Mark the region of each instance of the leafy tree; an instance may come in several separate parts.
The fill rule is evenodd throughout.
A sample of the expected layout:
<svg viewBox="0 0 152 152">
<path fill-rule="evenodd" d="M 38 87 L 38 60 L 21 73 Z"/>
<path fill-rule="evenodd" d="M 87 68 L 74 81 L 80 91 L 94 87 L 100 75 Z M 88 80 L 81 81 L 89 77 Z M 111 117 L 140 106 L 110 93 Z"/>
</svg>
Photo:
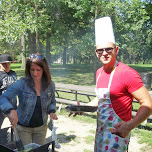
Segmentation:
<svg viewBox="0 0 152 152">
<path fill-rule="evenodd" d="M 1 51 L 11 50 L 7 48 L 13 48 L 12 54 L 16 51 L 14 54 L 18 55 L 21 49 L 24 56 L 25 56 L 29 53 L 39 52 L 45 55 L 50 64 L 56 57 L 61 57 L 64 64 L 68 63 L 94 63 L 94 71 L 96 71 L 97 58 L 94 55 L 94 38 L 94 23 L 95 19 L 105 16 L 111 16 L 113 24 L 116 41 L 120 49 L 118 56 L 118 59 L 126 63 L 151 63 L 152 51 L 152 23 L 151 25 L 152 18 L 151 1 L 131 0 L 103 0 L 99 1 L 95 0 L 73 0 L 33 0 L 28 1 L 20 0 L 1 0 L 0 7 L 0 35 Z M 4 50 L 4 44 L 7 44 L 5 48 Z M 20 40 L 22 43 L 18 44 Z"/>
</svg>

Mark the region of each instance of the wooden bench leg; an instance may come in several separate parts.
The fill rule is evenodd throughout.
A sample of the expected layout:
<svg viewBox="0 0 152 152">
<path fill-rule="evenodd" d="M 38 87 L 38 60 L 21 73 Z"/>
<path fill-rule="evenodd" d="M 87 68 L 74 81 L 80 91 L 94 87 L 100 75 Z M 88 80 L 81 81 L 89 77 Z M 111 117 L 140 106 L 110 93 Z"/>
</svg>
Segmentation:
<svg viewBox="0 0 152 152">
<path fill-rule="evenodd" d="M 59 99 L 59 93 L 56 91 L 55 91 L 58 97 Z"/>
</svg>

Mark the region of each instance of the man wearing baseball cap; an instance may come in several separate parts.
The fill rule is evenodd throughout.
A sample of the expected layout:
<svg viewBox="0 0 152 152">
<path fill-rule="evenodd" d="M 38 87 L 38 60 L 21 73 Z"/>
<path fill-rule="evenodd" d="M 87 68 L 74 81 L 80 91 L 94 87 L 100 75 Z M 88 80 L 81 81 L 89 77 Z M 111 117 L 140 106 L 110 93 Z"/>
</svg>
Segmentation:
<svg viewBox="0 0 152 152">
<path fill-rule="evenodd" d="M 0 56 L 0 95 L 2 95 L 6 90 L 7 89 L 15 82 L 17 81 L 17 74 L 14 72 L 16 71 L 10 70 L 10 68 L 12 60 L 10 55 L 8 54 L 3 54 L 1 55 Z M 2 112 L 1 110 L 0 113 L 0 129 L 5 118 L 5 116 Z M 15 110 L 17 106 L 17 102 L 16 98 L 13 98 L 12 101 L 11 101 L 14 107 Z"/>
</svg>

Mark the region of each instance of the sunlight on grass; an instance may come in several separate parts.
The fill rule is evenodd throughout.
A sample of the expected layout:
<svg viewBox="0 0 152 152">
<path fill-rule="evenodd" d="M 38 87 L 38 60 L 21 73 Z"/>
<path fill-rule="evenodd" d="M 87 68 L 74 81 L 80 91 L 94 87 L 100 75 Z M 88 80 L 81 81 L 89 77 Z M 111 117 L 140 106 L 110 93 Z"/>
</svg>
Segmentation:
<svg viewBox="0 0 152 152">
<path fill-rule="evenodd" d="M 138 71 L 139 72 L 144 72 L 147 71 L 145 72 L 152 71 L 152 64 L 134 64 L 136 65 L 132 64 L 129 64 L 127 65 Z"/>
<path fill-rule="evenodd" d="M 89 150 L 85 149 L 84 152 L 92 152 L 92 150 Z"/>
<path fill-rule="evenodd" d="M 97 131 L 93 130 L 88 131 L 93 134 L 95 134 L 95 132 Z"/>
<path fill-rule="evenodd" d="M 91 64 L 69 64 L 64 66 L 60 64 L 52 64 L 50 69 L 51 73 L 52 79 L 55 83 L 75 84 L 76 85 L 93 86 L 95 86 L 94 78 L 93 65 Z M 152 64 L 141 64 L 135 65 L 131 64 L 128 65 L 133 68 L 139 72 L 152 72 Z M 24 76 L 24 70 L 21 69 L 21 63 L 12 63 L 11 65 L 11 69 L 16 71 L 19 79 L 22 76 Z M 99 68 L 102 65 L 98 65 Z"/>
<path fill-rule="evenodd" d="M 89 144 L 93 143 L 91 144 L 93 144 L 95 139 L 95 137 L 91 135 L 89 135 L 84 138 L 86 143 Z"/>
<path fill-rule="evenodd" d="M 136 111 L 139 109 L 140 105 L 139 103 L 134 103 L 133 101 L 133 110 Z"/>
<path fill-rule="evenodd" d="M 138 135 L 139 139 L 139 143 L 142 144 L 140 143 L 145 143 L 149 145 L 151 148 L 152 150 L 152 131 L 147 130 L 143 129 L 137 129 L 133 131 Z"/>
</svg>

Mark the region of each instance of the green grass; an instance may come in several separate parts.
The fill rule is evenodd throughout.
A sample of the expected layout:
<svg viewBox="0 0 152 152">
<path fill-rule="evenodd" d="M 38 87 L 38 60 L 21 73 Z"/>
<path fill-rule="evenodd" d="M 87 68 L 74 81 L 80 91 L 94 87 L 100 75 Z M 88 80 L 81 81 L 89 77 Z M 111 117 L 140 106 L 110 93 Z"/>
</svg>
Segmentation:
<svg viewBox="0 0 152 152">
<path fill-rule="evenodd" d="M 69 64 L 65 66 L 61 65 L 53 64 L 51 67 L 51 74 L 54 82 L 62 83 L 71 84 L 71 83 L 77 85 L 86 85 L 90 86 L 95 85 L 93 79 L 93 65 L 89 65 L 85 64 L 83 65 L 75 65 Z"/>
<path fill-rule="evenodd" d="M 89 150 L 85 149 L 84 152 L 92 152 L 92 150 Z"/>
<path fill-rule="evenodd" d="M 15 71 L 17 73 L 18 79 L 23 76 L 24 76 L 25 73 L 23 69 L 21 69 L 21 63 L 12 63 L 11 65 L 11 69 Z"/>
<path fill-rule="evenodd" d="M 88 132 L 95 134 L 95 130 L 91 130 Z"/>
<path fill-rule="evenodd" d="M 85 137 L 85 142 L 88 144 L 93 144 L 94 140 L 95 140 L 95 136 L 89 135 Z"/>
<path fill-rule="evenodd" d="M 92 152 L 92 150 L 89 150 L 85 149 L 84 152 Z"/>
<path fill-rule="evenodd" d="M 152 72 L 152 64 L 135 64 L 137 65 L 132 64 L 128 64 L 128 65 L 139 72 Z"/>
<path fill-rule="evenodd" d="M 95 86 L 93 70 L 93 65 L 91 64 L 68 64 L 64 66 L 60 64 L 52 64 L 50 70 L 52 78 L 53 81 L 57 83 L 73 84 L 78 85 L 91 86 Z M 138 71 L 139 73 L 142 72 L 152 72 L 152 64 L 147 64 L 141 65 L 143 64 L 140 64 L 136 65 L 128 65 Z M 11 66 L 12 69 L 16 71 L 19 78 L 22 76 L 24 76 L 24 70 L 21 70 L 21 63 L 12 63 Z M 102 66 L 99 63 L 98 67 Z"/>
<path fill-rule="evenodd" d="M 142 129 L 143 128 L 139 129 L 135 129 L 134 132 L 134 133 L 138 135 L 138 137 L 140 140 L 139 139 L 139 144 L 145 143 L 149 146 L 143 147 L 145 148 L 141 150 L 144 151 L 148 151 L 152 149 L 152 131 L 150 131 L 144 128 Z"/>
</svg>

